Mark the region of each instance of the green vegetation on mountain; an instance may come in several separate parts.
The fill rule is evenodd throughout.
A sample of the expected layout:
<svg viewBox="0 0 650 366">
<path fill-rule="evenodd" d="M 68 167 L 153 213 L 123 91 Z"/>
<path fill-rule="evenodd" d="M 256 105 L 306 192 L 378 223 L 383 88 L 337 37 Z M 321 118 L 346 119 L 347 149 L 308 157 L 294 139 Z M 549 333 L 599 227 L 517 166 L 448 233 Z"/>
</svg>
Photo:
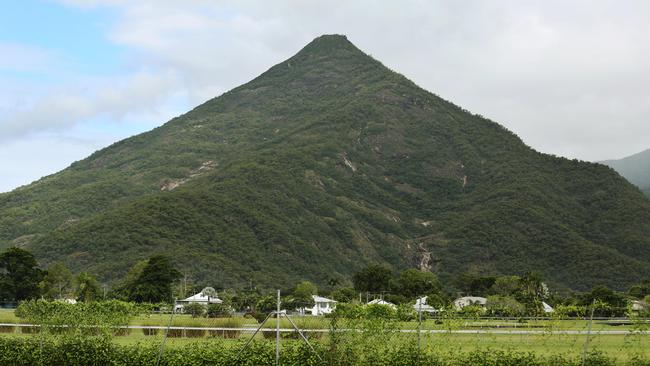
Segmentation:
<svg viewBox="0 0 650 366">
<path fill-rule="evenodd" d="M 182 272 L 213 286 L 288 285 L 306 279 L 318 284 L 346 278 L 373 261 L 399 270 L 414 266 L 434 272 L 445 287 L 453 276 L 467 272 L 490 275 L 541 272 L 551 285 L 583 290 L 599 283 L 619 290 L 650 275 L 650 202 L 633 186 L 607 166 L 541 154 L 526 146 L 517 136 L 496 123 L 469 112 L 426 91 L 360 51 L 343 36 L 321 36 L 292 57 L 254 79 L 149 132 L 119 141 L 60 172 L 0 196 L 0 247 L 18 246 L 30 249 L 44 265 L 60 260 L 75 271 L 85 270 L 98 275 L 101 282 L 121 279 L 133 264 L 158 253 L 170 257 Z"/>
<path fill-rule="evenodd" d="M 602 163 L 611 167 L 624 177 L 637 186 L 650 198 L 650 148 L 644 151 L 618 160 L 613 160 L 603 161 Z"/>
</svg>

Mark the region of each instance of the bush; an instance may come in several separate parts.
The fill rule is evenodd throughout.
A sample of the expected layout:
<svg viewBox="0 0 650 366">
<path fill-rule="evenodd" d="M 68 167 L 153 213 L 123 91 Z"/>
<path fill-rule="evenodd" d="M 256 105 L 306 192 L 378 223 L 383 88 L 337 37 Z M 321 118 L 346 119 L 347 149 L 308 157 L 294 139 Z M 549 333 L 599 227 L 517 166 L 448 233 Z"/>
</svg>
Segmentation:
<svg viewBox="0 0 650 366">
<path fill-rule="evenodd" d="M 207 313 L 208 317 L 213 318 L 223 317 L 227 317 L 231 316 L 232 312 L 232 308 L 230 306 L 223 304 L 210 304 L 207 308 Z"/>
<path fill-rule="evenodd" d="M 184 305 L 183 309 L 184 313 L 189 314 L 194 318 L 200 317 L 204 315 L 206 311 L 206 306 L 203 305 L 198 303 L 192 303 Z"/>
</svg>

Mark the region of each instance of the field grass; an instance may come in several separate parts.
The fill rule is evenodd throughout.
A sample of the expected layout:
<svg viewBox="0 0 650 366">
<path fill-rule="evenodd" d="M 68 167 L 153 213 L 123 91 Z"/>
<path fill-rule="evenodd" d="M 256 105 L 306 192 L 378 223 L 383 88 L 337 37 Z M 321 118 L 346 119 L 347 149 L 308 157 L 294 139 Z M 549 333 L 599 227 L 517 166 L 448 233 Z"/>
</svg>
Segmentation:
<svg viewBox="0 0 650 366">
<path fill-rule="evenodd" d="M 541 355 L 571 355 L 576 356 L 580 354 L 587 338 L 586 334 L 560 334 L 552 332 L 567 330 L 571 331 L 588 329 L 588 320 L 528 320 L 524 322 L 515 320 L 483 319 L 448 319 L 438 320 L 430 319 L 423 322 L 421 330 L 527 330 L 539 332 L 535 334 L 502 334 L 490 333 L 468 334 L 449 333 L 421 334 L 421 346 L 439 352 L 470 352 L 476 350 L 495 349 L 523 352 L 530 352 Z M 189 315 L 175 314 L 172 325 L 180 327 L 245 328 L 241 331 L 213 330 L 180 330 L 170 331 L 166 344 L 170 347 L 181 347 L 197 341 L 239 347 L 248 339 L 259 325 L 255 319 L 239 317 L 227 318 L 193 318 Z M 650 324 L 642 322 L 625 325 L 612 325 L 612 321 L 593 321 L 592 332 L 612 330 L 626 330 L 630 333 L 620 335 L 602 334 L 591 334 L 589 349 L 597 349 L 609 356 L 624 361 L 634 356 L 650 358 L 650 335 L 634 333 L 638 330 L 650 330 Z M 115 343 L 124 345 L 153 343 L 158 344 L 162 341 L 164 330 L 160 329 L 156 330 L 131 329 L 113 338 Z M 309 330 L 330 328 L 330 318 L 304 316 L 291 317 L 299 328 Z M 140 316 L 131 321 L 130 325 L 147 326 L 166 326 L 170 319 L 169 314 L 152 314 Z M 417 344 L 417 333 L 392 333 L 382 339 L 389 344 L 411 343 Z M 19 327 L 6 326 L 0 330 L 0 337 L 32 337 L 37 335 L 27 334 Z M 0 323 L 21 323 L 20 319 L 10 310 L 0 310 Z M 307 333 L 310 339 L 326 343 L 329 339 L 328 333 Z M 401 329 L 417 329 L 417 322 L 403 322 L 394 325 Z M 287 319 L 281 318 L 280 328 L 291 329 L 292 325 Z M 276 319 L 269 319 L 264 328 L 270 330 L 276 326 Z M 295 334 L 282 333 L 283 340 L 297 338 Z M 265 337 L 262 332 L 255 337 L 259 341 L 264 341 Z M 267 332 L 268 338 L 275 338 L 274 332 Z"/>
</svg>

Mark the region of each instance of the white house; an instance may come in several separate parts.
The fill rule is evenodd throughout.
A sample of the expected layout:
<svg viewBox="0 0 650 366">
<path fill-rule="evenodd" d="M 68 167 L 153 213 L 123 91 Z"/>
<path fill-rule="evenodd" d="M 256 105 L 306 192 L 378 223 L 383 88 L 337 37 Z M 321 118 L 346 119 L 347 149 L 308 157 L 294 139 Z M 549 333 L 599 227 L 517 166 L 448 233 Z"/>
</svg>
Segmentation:
<svg viewBox="0 0 650 366">
<path fill-rule="evenodd" d="M 416 312 L 431 313 L 436 313 L 439 311 L 432 306 L 427 304 L 427 296 L 423 296 L 425 297 L 418 298 L 413 306 Z"/>
<path fill-rule="evenodd" d="M 645 310 L 646 306 L 647 306 L 645 302 L 637 300 L 633 300 L 631 303 L 631 310 L 635 312 L 639 312 Z"/>
<path fill-rule="evenodd" d="M 182 311 L 185 305 L 192 303 L 196 303 L 204 305 L 215 304 L 220 304 L 224 302 L 216 296 L 216 291 L 211 288 L 204 288 L 202 291 L 183 300 L 178 300 L 174 308 L 174 311 Z M 209 295 L 214 292 L 214 296 Z"/>
<path fill-rule="evenodd" d="M 456 310 L 460 310 L 465 307 L 468 306 L 473 305 L 477 305 L 482 307 L 486 307 L 485 306 L 487 302 L 487 299 L 483 297 L 467 296 L 463 297 L 461 297 L 455 300 L 454 301 L 453 303 Z"/>
<path fill-rule="evenodd" d="M 392 309 L 396 309 L 396 305 L 390 302 L 388 302 L 382 299 L 375 299 L 367 303 L 367 305 L 385 305 L 391 307 Z"/>
<path fill-rule="evenodd" d="M 544 313 L 550 313 L 554 312 L 553 306 L 552 308 L 549 304 L 545 303 L 547 302 L 542 302 L 543 309 Z"/>
<path fill-rule="evenodd" d="M 337 301 L 316 295 L 312 295 L 314 303 L 314 307 L 305 309 L 305 311 L 309 312 L 313 315 L 316 316 L 320 315 L 329 314 L 335 309 Z"/>
</svg>

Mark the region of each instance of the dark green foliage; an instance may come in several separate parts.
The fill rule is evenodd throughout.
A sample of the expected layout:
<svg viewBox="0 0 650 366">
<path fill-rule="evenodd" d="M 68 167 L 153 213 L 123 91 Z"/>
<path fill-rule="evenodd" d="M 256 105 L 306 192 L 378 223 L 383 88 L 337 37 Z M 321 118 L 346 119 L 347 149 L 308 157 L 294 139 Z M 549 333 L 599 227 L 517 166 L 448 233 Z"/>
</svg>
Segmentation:
<svg viewBox="0 0 650 366">
<path fill-rule="evenodd" d="M 27 251 L 16 247 L 12 247 L 0 254 L 0 300 L 9 301 L 17 301 L 39 297 L 40 291 L 38 285 L 43 277 L 43 272 L 37 268 L 37 262 L 33 255 Z"/>
<path fill-rule="evenodd" d="M 630 288 L 628 292 L 631 297 L 638 299 L 642 299 L 647 296 L 650 295 L 650 279 L 645 279 L 645 280 L 638 284 L 634 285 Z"/>
<path fill-rule="evenodd" d="M 392 277 L 392 273 L 391 269 L 383 265 L 377 264 L 371 264 L 369 265 L 353 275 L 353 281 L 355 289 L 362 292 L 371 292 L 376 293 L 389 290 Z"/>
<path fill-rule="evenodd" d="M 404 296 L 411 299 L 420 296 L 435 294 L 439 293 L 441 289 L 441 286 L 436 276 L 430 272 L 420 271 L 416 269 L 408 269 L 400 273 L 398 282 L 400 293 Z"/>
<path fill-rule="evenodd" d="M 226 317 L 231 316 L 232 314 L 232 307 L 228 304 L 226 302 L 219 304 L 212 304 L 208 305 L 207 310 L 207 316 L 211 318 Z"/>
<path fill-rule="evenodd" d="M 199 303 L 190 303 L 185 305 L 184 304 L 183 311 L 188 314 L 189 314 L 194 318 L 201 317 L 205 314 L 207 310 L 206 306 Z"/>
<path fill-rule="evenodd" d="M 62 262 L 56 262 L 48 267 L 43 280 L 40 285 L 43 297 L 50 299 L 61 299 L 69 297 L 72 291 L 73 279 L 72 273 L 70 271 Z"/>
<path fill-rule="evenodd" d="M 86 272 L 80 272 L 75 279 L 75 283 L 76 287 L 75 292 L 76 299 L 79 301 L 86 302 L 98 300 L 100 299 L 100 291 L 99 284 L 94 276 Z"/>
<path fill-rule="evenodd" d="M 433 95 L 360 51 L 342 36 L 323 36 L 250 82 L 213 99 L 151 131 L 114 144 L 56 174 L 0 196 L 0 247 L 20 245 L 34 251 L 45 266 L 62 260 L 74 272 L 89 271 L 106 283 L 123 277 L 132 265 L 154 254 L 165 254 L 194 276 L 197 283 L 239 288 L 289 286 L 306 279 L 322 286 L 332 277 L 347 278 L 370 263 L 383 263 L 397 270 L 426 264 L 446 285 L 453 276 L 471 271 L 483 275 L 522 274 L 531 269 L 541 272 L 551 287 L 585 290 L 599 283 L 621 290 L 650 276 L 650 201 L 609 167 L 541 154 L 526 146 L 516 135 L 495 123 Z"/>
<path fill-rule="evenodd" d="M 173 266 L 168 257 L 161 255 L 154 255 L 148 259 L 147 263 L 138 277 L 133 283 L 131 288 L 127 290 L 129 299 L 138 302 L 148 302 L 152 303 L 165 302 L 170 302 L 173 300 L 172 291 L 172 283 L 182 275 Z"/>
<path fill-rule="evenodd" d="M 339 302 L 349 302 L 356 298 L 358 293 L 357 293 L 354 288 L 348 287 L 340 287 L 342 288 L 337 288 L 332 291 L 330 295 L 331 298 Z"/>
</svg>

